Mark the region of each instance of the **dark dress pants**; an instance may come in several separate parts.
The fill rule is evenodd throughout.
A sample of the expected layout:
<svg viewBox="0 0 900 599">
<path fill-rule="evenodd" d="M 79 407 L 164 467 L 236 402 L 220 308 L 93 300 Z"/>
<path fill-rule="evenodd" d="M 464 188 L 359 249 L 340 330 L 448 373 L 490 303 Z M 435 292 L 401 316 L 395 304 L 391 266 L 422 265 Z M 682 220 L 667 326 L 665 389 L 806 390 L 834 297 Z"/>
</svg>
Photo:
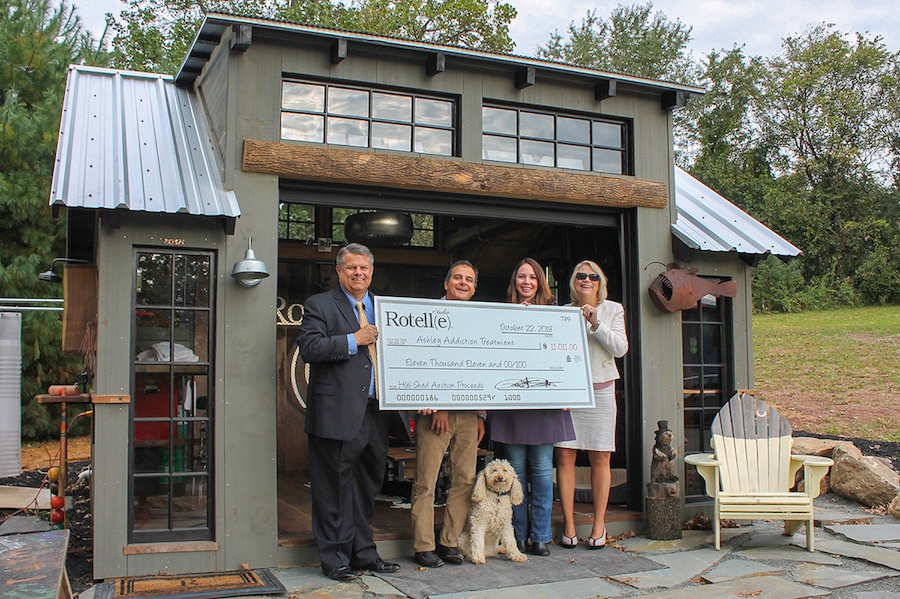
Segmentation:
<svg viewBox="0 0 900 599">
<path fill-rule="evenodd" d="M 379 410 L 376 402 L 370 400 L 362 427 L 355 438 L 345 441 L 325 438 L 310 434 L 308 438 L 309 454 L 309 467 L 312 501 L 312 526 L 323 572 L 340 566 L 359 566 L 372 563 L 379 558 L 374 541 L 371 521 L 374 511 L 374 500 L 383 483 L 388 443 L 387 420 Z"/>
</svg>

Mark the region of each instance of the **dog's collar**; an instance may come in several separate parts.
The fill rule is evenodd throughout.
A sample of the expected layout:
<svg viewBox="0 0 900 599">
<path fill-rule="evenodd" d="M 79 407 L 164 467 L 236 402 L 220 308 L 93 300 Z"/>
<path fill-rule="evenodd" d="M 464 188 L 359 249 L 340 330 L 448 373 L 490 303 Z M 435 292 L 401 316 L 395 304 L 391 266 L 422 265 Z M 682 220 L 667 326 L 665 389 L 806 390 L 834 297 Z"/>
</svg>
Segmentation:
<svg viewBox="0 0 900 599">
<path fill-rule="evenodd" d="M 507 496 L 509 495 L 509 491 L 505 491 L 507 492 L 497 492 L 496 495 L 499 496 Z"/>
</svg>

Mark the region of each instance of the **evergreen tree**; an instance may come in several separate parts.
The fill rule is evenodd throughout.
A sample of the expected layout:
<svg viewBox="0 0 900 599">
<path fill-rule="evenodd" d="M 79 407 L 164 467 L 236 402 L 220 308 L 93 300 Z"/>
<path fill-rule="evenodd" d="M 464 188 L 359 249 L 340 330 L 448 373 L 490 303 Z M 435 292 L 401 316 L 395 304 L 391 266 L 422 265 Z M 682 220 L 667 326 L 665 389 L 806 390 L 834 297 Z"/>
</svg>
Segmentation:
<svg viewBox="0 0 900 599">
<path fill-rule="evenodd" d="M 63 255 L 65 229 L 61 222 L 53 222 L 48 202 L 67 68 L 84 42 L 79 20 L 67 6 L 54 6 L 47 0 L 0 0 L 0 156 L 0 296 L 8 298 L 61 297 L 62 287 L 37 280 L 37 273 L 49 268 L 53 257 Z M 23 434 L 24 438 L 41 438 L 55 431 L 58 425 L 45 408 L 34 403 L 33 396 L 46 390 L 50 384 L 71 381 L 70 361 L 61 357 L 61 328 L 58 313 L 25 312 L 23 316 L 22 364 Z"/>
</svg>

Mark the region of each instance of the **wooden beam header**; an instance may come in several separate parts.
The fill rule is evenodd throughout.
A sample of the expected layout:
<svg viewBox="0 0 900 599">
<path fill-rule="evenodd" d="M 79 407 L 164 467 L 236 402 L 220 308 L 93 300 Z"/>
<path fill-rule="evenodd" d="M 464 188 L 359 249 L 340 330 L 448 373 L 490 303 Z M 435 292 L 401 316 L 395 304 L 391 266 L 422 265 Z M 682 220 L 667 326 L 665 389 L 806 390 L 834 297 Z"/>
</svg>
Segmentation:
<svg viewBox="0 0 900 599">
<path fill-rule="evenodd" d="M 640 207 L 661 209 L 668 205 L 668 188 L 662 183 L 584 173 L 575 173 L 464 162 L 457 159 L 436 159 L 366 151 L 345 150 L 319 146 L 244 140 L 242 171 L 269 174 L 292 179 L 470 195 L 525 199 L 572 204 L 626 208 Z"/>
</svg>

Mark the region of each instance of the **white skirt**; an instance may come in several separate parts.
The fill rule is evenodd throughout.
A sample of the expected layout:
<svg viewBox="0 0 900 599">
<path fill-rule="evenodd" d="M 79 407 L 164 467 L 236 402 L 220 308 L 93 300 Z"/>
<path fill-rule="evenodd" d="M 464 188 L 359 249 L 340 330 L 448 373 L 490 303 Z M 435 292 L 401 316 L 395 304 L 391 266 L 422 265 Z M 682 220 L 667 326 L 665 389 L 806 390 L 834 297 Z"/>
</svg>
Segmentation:
<svg viewBox="0 0 900 599">
<path fill-rule="evenodd" d="M 554 444 L 558 447 L 595 451 L 615 451 L 615 430 L 617 410 L 615 398 L 615 385 L 610 385 L 602 389 L 594 390 L 595 408 L 577 408 L 570 411 L 576 435 L 576 440 Z"/>
</svg>

